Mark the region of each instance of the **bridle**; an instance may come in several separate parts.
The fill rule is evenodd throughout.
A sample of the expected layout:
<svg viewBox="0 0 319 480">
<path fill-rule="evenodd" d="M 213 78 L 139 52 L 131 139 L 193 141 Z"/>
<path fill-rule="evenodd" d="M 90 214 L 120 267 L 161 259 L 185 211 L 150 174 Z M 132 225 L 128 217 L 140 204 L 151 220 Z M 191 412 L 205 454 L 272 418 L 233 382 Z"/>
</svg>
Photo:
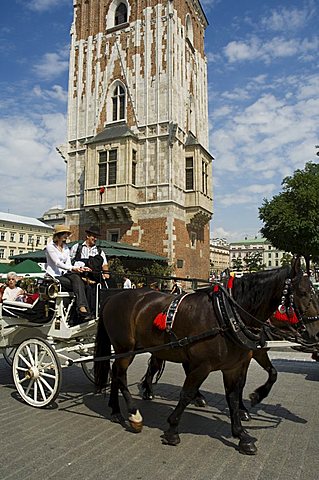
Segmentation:
<svg viewBox="0 0 319 480">
<path fill-rule="evenodd" d="M 309 300 L 307 306 L 303 309 L 305 310 L 301 311 L 295 306 L 295 310 L 299 321 L 300 322 L 304 323 L 304 322 L 308 323 L 312 323 L 319 320 L 319 314 L 315 316 L 311 316 L 307 315 L 307 313 L 309 309 L 313 299 L 317 294 L 313 285 L 311 281 L 310 283 L 310 293 Z M 291 293 L 293 304 L 295 305 L 294 296 L 294 294 L 292 286 L 293 282 L 291 282 Z"/>
</svg>

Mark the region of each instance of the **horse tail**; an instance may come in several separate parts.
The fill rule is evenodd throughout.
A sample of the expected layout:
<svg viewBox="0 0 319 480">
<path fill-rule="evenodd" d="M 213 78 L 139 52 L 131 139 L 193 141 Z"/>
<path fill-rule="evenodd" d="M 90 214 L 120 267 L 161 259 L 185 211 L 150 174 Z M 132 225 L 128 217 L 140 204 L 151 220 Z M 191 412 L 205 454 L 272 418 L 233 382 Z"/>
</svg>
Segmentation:
<svg viewBox="0 0 319 480">
<path fill-rule="evenodd" d="M 103 315 L 101 315 L 99 319 L 96 337 L 95 346 L 95 353 L 94 358 L 109 356 L 111 355 L 111 342 L 108 334 L 105 328 L 103 320 Z M 97 392 L 101 392 L 103 388 L 107 387 L 110 370 L 110 360 L 99 360 L 94 363 L 94 371 L 95 383 Z"/>
</svg>

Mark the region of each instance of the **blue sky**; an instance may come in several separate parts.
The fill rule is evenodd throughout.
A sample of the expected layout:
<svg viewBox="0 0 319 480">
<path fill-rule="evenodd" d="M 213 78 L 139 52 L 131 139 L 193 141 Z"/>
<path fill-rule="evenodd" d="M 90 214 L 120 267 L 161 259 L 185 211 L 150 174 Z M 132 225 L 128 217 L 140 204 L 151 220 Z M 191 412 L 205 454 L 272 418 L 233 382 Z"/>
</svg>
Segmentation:
<svg viewBox="0 0 319 480">
<path fill-rule="evenodd" d="M 214 215 L 211 228 L 213 237 L 223 237 L 231 241 L 258 234 L 261 224 L 258 218 L 258 208 L 265 197 L 269 199 L 281 190 L 282 179 L 307 162 L 317 160 L 315 145 L 319 144 L 319 86 L 318 63 L 319 41 L 318 28 L 319 6 L 316 0 L 202 0 L 202 4 L 210 24 L 206 33 L 206 52 L 208 60 L 210 141 L 210 150 L 215 158 L 213 165 L 214 185 Z M 0 85 L 0 211 L 38 217 L 51 206 L 65 204 L 65 165 L 54 148 L 65 142 L 67 97 L 69 34 L 73 12 L 73 0 L 2 0 L 2 13 L 0 21 L 0 60 L 1 64 Z"/>
</svg>

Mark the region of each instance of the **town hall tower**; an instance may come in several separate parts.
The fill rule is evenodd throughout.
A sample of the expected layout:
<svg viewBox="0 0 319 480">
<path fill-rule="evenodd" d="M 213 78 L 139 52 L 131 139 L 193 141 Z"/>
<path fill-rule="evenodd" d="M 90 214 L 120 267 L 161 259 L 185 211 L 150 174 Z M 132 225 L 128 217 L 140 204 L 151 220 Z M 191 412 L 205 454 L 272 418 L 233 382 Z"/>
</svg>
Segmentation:
<svg viewBox="0 0 319 480">
<path fill-rule="evenodd" d="M 209 273 L 209 223 L 212 213 L 212 157 L 208 150 L 207 64 L 204 49 L 204 37 L 207 21 L 199 0 L 74 0 L 74 19 L 71 31 L 71 41 L 68 110 L 68 142 L 64 153 L 67 164 L 67 188 L 66 215 L 76 237 L 81 237 L 86 227 L 94 223 L 99 223 L 104 239 L 129 243 L 168 258 L 177 276 L 207 277 Z"/>
</svg>

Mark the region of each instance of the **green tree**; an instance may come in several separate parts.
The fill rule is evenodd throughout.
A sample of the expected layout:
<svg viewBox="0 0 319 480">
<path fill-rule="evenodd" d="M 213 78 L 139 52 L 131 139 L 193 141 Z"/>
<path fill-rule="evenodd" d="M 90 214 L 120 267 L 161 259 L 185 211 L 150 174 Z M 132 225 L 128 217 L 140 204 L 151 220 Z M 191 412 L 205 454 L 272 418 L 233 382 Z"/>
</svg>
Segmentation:
<svg viewBox="0 0 319 480">
<path fill-rule="evenodd" d="M 232 266 L 234 270 L 240 271 L 244 268 L 243 267 L 242 259 L 239 257 L 232 259 Z"/>
<path fill-rule="evenodd" d="M 309 271 L 311 257 L 318 256 L 319 252 L 319 165 L 309 161 L 305 166 L 304 170 L 296 170 L 293 175 L 285 178 L 282 180 L 283 191 L 270 200 L 264 199 L 262 206 L 259 209 L 259 218 L 263 221 L 264 225 L 261 230 L 262 235 L 271 242 L 275 247 L 284 251 L 299 255 L 305 258 L 307 271 Z"/>
<path fill-rule="evenodd" d="M 284 253 L 281 259 L 281 263 L 282 267 L 283 267 L 291 265 L 292 255 L 288 253 Z"/>
<path fill-rule="evenodd" d="M 262 262 L 263 258 L 263 256 L 262 252 L 250 252 L 244 257 L 244 261 L 246 265 L 246 269 L 250 271 L 249 272 L 261 270 L 265 268 L 265 266 Z"/>
</svg>

